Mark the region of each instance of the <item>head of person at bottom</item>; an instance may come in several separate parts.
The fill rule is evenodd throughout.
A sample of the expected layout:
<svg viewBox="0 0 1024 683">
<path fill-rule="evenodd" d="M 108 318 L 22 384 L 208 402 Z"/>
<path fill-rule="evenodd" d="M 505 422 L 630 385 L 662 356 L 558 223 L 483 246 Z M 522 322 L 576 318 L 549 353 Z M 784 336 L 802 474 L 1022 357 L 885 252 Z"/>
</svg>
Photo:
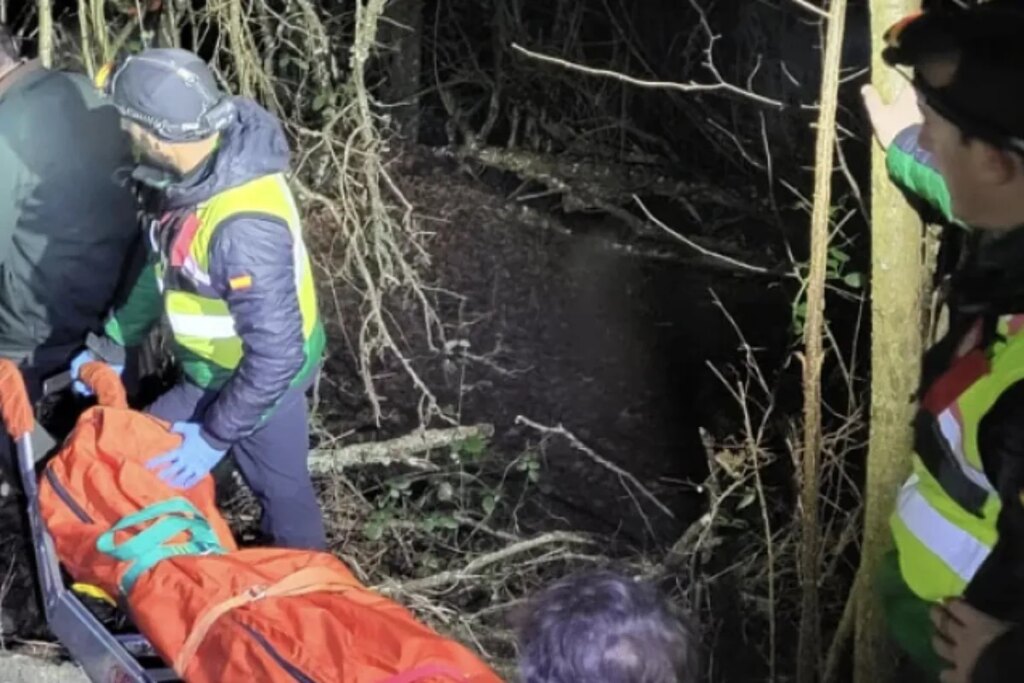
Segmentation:
<svg viewBox="0 0 1024 683">
<path fill-rule="evenodd" d="M 532 598 L 517 617 L 522 683 L 690 683 L 697 680 L 698 662 L 697 645 L 692 629 L 653 585 L 606 570 L 596 570 L 568 577 L 549 585 Z"/>
</svg>

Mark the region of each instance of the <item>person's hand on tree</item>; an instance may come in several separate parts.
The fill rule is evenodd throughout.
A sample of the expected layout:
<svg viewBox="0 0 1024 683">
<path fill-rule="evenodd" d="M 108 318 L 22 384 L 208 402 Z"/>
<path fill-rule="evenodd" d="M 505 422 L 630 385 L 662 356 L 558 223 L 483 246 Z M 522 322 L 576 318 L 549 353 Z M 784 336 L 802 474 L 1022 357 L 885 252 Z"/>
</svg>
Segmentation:
<svg viewBox="0 0 1024 683">
<path fill-rule="evenodd" d="M 923 118 L 919 107 L 915 90 L 908 85 L 899 93 L 893 102 L 889 103 L 884 102 L 879 92 L 874 86 L 869 84 L 862 88 L 861 95 L 876 137 L 884 148 L 888 148 L 898 133 L 910 126 L 922 122 Z"/>
<path fill-rule="evenodd" d="M 933 639 L 933 647 L 938 656 L 953 666 L 943 671 L 940 676 L 941 683 L 971 683 L 971 678 L 978 659 L 986 648 L 1000 636 L 1011 628 L 1010 624 L 994 618 L 976 609 L 963 600 L 957 599 L 931 609 L 931 618 L 936 634 Z"/>
</svg>

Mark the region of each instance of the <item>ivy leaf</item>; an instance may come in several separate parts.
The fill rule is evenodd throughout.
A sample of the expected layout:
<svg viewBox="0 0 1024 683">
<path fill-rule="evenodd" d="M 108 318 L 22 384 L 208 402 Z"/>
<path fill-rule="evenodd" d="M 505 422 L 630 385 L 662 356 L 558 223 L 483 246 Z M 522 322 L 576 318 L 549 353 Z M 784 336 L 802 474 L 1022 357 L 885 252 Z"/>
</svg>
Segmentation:
<svg viewBox="0 0 1024 683">
<path fill-rule="evenodd" d="M 862 277 L 861 273 L 856 272 L 852 272 L 844 276 L 843 280 L 846 285 L 852 288 L 856 289 L 862 287 Z"/>
<path fill-rule="evenodd" d="M 486 448 L 486 443 L 485 439 L 477 435 L 469 437 L 460 444 L 459 450 L 466 455 L 474 456 L 478 456 L 482 454 Z"/>
<path fill-rule="evenodd" d="M 495 511 L 497 503 L 496 497 L 492 495 L 488 495 L 484 497 L 482 503 L 482 507 L 486 515 L 491 515 Z"/>
<path fill-rule="evenodd" d="M 845 263 L 849 261 L 851 257 L 848 254 L 836 247 L 829 248 L 829 256 L 836 261 L 840 263 Z"/>
</svg>

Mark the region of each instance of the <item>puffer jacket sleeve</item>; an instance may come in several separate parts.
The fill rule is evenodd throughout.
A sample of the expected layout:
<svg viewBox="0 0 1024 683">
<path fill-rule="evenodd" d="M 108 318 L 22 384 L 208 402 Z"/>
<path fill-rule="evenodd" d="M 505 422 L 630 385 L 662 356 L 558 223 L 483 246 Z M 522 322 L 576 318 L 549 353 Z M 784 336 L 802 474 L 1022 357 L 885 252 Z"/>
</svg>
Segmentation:
<svg viewBox="0 0 1024 683">
<path fill-rule="evenodd" d="M 218 227 L 210 246 L 210 281 L 227 303 L 243 346 L 244 357 L 233 375 L 204 415 L 203 436 L 213 445 L 224 449 L 255 431 L 288 390 L 304 365 L 305 353 L 301 314 L 293 258 L 293 239 L 287 225 L 269 216 L 245 215 L 232 218 Z"/>
<path fill-rule="evenodd" d="M 946 222 L 954 221 L 948 188 L 943 178 L 935 167 L 932 155 L 921 147 L 919 140 L 921 131 L 921 124 L 916 124 L 905 129 L 899 133 L 888 148 L 886 154 L 886 164 L 889 175 L 893 181 L 919 209 L 926 208 L 940 215 L 936 219 Z"/>
</svg>

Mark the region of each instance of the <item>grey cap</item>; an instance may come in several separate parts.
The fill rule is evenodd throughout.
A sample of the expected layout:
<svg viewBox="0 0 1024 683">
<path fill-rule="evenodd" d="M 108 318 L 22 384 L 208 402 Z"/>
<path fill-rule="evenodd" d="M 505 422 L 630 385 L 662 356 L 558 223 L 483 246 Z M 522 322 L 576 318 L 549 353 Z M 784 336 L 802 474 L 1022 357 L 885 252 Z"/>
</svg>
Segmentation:
<svg viewBox="0 0 1024 683">
<path fill-rule="evenodd" d="M 122 116 L 136 122 L 160 138 L 172 142 L 186 142 L 205 138 L 227 127 L 235 117 L 235 108 L 231 98 L 221 91 L 207 64 L 195 54 L 181 49 L 161 48 L 147 50 L 127 57 L 112 70 L 105 89 Z"/>
</svg>

